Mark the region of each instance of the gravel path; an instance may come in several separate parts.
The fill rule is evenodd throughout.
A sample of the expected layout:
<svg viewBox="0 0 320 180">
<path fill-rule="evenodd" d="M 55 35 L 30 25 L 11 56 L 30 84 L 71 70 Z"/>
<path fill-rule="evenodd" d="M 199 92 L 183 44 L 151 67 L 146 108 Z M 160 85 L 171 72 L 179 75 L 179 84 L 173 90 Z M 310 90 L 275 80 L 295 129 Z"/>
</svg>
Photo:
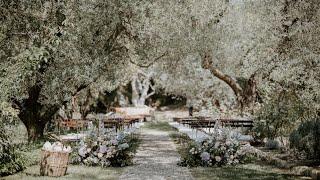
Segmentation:
<svg viewBox="0 0 320 180">
<path fill-rule="evenodd" d="M 135 165 L 127 168 L 120 178 L 124 180 L 140 180 L 144 179 L 153 180 L 188 180 L 194 179 L 189 171 L 186 167 L 181 167 L 177 165 L 177 163 L 180 157 L 176 150 L 175 144 L 173 142 L 170 138 L 167 132 L 151 129 L 147 129 L 143 128 L 140 137 L 142 141 L 135 156 L 134 161 Z"/>
</svg>

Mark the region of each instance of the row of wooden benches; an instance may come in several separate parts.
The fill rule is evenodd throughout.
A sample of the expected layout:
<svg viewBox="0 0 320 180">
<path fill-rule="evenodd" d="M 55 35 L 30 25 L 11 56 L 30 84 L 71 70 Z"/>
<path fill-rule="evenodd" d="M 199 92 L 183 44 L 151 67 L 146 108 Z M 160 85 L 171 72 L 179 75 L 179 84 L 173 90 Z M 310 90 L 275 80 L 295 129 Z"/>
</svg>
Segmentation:
<svg viewBox="0 0 320 180">
<path fill-rule="evenodd" d="M 103 119 L 105 129 L 106 128 L 111 128 L 116 127 L 118 130 L 118 128 L 122 128 L 125 126 L 131 126 L 135 123 L 143 120 L 147 117 L 145 116 L 125 116 L 121 117 L 110 117 Z M 76 129 L 85 129 L 87 128 L 90 121 L 91 120 L 80 120 L 70 119 L 66 119 L 59 122 L 59 128 L 63 128 Z"/>
<path fill-rule="evenodd" d="M 212 128 L 215 126 L 216 122 L 220 122 L 221 126 L 236 127 L 247 127 L 252 128 L 253 126 L 253 120 L 247 120 L 231 119 L 227 119 L 207 117 L 186 117 L 182 118 L 180 117 L 176 117 L 172 120 L 181 124 L 187 125 L 193 128 Z"/>
<path fill-rule="evenodd" d="M 117 117 L 119 118 L 108 118 L 103 121 L 104 123 L 104 127 L 107 128 L 111 128 L 122 129 L 127 126 L 128 127 L 130 127 L 135 123 L 142 121 L 143 118 L 141 117 L 127 117 L 121 118 Z"/>
</svg>

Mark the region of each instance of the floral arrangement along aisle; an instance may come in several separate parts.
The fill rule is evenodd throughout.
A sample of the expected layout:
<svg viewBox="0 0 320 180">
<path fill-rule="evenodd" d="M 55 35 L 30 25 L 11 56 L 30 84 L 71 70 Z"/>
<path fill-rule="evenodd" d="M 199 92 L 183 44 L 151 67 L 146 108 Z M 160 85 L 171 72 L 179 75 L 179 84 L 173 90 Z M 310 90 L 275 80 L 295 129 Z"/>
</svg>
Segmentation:
<svg viewBox="0 0 320 180">
<path fill-rule="evenodd" d="M 241 145 L 237 139 L 231 134 L 233 134 L 231 130 L 227 128 L 223 128 L 218 126 L 214 127 L 214 132 L 210 137 L 200 141 L 190 140 L 185 148 L 182 148 L 181 153 L 181 160 L 179 164 L 183 166 L 214 166 L 233 165 L 246 162 L 257 156 L 256 152 L 252 151 L 247 146 L 249 145 Z"/>
<path fill-rule="evenodd" d="M 133 133 L 127 132 L 108 132 L 103 134 L 99 136 L 95 134 L 91 134 L 88 138 L 80 142 L 77 153 L 73 159 L 73 163 L 83 164 L 89 166 L 98 166 L 107 167 L 111 166 L 116 167 L 120 167 L 127 166 L 132 164 L 132 159 L 136 151 L 138 144 L 138 139 Z"/>
</svg>

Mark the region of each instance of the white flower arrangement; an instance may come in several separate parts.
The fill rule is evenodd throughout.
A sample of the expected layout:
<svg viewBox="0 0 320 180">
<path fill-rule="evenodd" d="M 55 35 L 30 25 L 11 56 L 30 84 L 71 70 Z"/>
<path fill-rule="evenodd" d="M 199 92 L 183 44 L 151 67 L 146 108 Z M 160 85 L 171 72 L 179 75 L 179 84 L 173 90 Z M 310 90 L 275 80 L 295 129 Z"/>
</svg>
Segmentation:
<svg viewBox="0 0 320 180">
<path fill-rule="evenodd" d="M 239 141 L 233 136 L 233 132 L 226 128 L 221 128 L 217 126 L 214 129 L 212 136 L 208 138 L 201 142 L 193 141 L 189 144 L 187 148 L 189 149 L 187 154 L 183 156 L 180 164 L 188 166 L 211 166 L 216 165 L 220 166 L 225 165 L 233 165 L 244 162 L 248 155 L 253 155 L 255 154 L 250 147 L 241 147 Z"/>
<path fill-rule="evenodd" d="M 47 141 L 43 146 L 42 149 L 46 151 L 57 152 L 61 152 L 70 153 L 72 152 L 72 148 L 69 146 L 65 146 L 60 142 L 54 142 L 52 145 L 51 143 Z"/>
<path fill-rule="evenodd" d="M 80 143 L 80 147 L 78 148 L 77 161 L 78 163 L 91 166 L 97 166 L 99 165 L 103 167 L 114 166 L 122 166 L 129 165 L 134 154 L 132 148 L 131 141 L 132 137 L 130 133 L 117 132 L 119 133 L 112 132 L 108 132 L 105 134 L 97 137 L 94 133 L 89 137 L 81 142 Z"/>
</svg>

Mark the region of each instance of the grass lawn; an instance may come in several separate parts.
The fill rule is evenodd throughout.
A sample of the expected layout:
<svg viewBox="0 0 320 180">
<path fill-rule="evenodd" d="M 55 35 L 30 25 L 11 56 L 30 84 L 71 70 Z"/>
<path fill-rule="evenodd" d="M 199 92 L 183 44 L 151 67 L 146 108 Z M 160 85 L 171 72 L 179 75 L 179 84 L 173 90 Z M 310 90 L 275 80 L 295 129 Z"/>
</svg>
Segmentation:
<svg viewBox="0 0 320 180">
<path fill-rule="evenodd" d="M 25 165 L 27 168 L 23 171 L 10 176 L 0 177 L 0 179 L 11 180 L 16 180 L 20 179 L 27 180 L 37 180 L 56 179 L 58 178 L 50 177 L 40 176 L 40 166 L 38 165 L 40 160 L 41 149 L 44 143 L 44 141 L 28 144 L 24 140 L 23 143 L 19 144 L 19 152 L 21 156 L 25 158 Z M 122 173 L 127 167 L 116 168 L 110 167 L 105 168 L 97 167 L 92 167 L 77 165 L 68 165 L 67 175 L 59 178 L 58 179 L 78 180 L 85 179 L 85 180 L 90 179 L 106 179 L 111 180 L 118 179 Z M 133 144 L 137 148 L 139 144 L 139 140 Z M 22 136 L 17 137 L 22 139 Z"/>
<path fill-rule="evenodd" d="M 177 129 L 171 126 L 170 126 L 168 122 L 149 122 L 145 123 L 145 124 L 144 128 L 152 129 L 156 129 L 162 131 L 177 131 Z"/>
<path fill-rule="evenodd" d="M 75 165 L 68 165 L 67 175 L 59 178 L 60 179 L 76 180 L 87 179 L 103 179 L 114 180 L 118 179 L 125 168 L 111 168 L 91 167 Z M 24 171 L 14 175 L 10 176 L 4 178 L 4 180 L 16 180 L 18 179 L 29 180 L 56 179 L 58 178 L 40 176 L 40 167 L 39 165 L 35 165 L 29 167 Z"/>
<path fill-rule="evenodd" d="M 273 169 L 271 168 L 269 169 L 264 166 L 260 166 L 256 164 L 250 164 L 246 165 L 240 165 L 233 167 L 202 167 L 190 168 L 191 172 L 195 179 L 200 180 L 209 180 L 214 179 L 219 180 L 246 179 L 267 180 L 284 180 L 289 179 L 287 180 L 296 179 L 302 179 L 302 177 L 295 176 L 288 174 L 284 172 L 279 172 L 279 170 Z"/>
<path fill-rule="evenodd" d="M 302 177 L 292 175 L 289 170 L 279 169 L 279 168 L 264 164 L 264 162 L 255 162 L 250 164 L 241 164 L 236 166 L 222 167 L 197 167 L 189 168 L 194 178 L 198 180 L 209 180 L 213 179 L 218 180 L 249 179 L 266 179 L 264 180 L 271 179 L 269 180 L 276 179 L 302 179 Z M 185 147 L 188 142 L 191 141 L 188 136 L 182 133 L 171 131 L 170 136 L 177 145 L 177 149 L 180 154 L 184 152 Z"/>
</svg>

